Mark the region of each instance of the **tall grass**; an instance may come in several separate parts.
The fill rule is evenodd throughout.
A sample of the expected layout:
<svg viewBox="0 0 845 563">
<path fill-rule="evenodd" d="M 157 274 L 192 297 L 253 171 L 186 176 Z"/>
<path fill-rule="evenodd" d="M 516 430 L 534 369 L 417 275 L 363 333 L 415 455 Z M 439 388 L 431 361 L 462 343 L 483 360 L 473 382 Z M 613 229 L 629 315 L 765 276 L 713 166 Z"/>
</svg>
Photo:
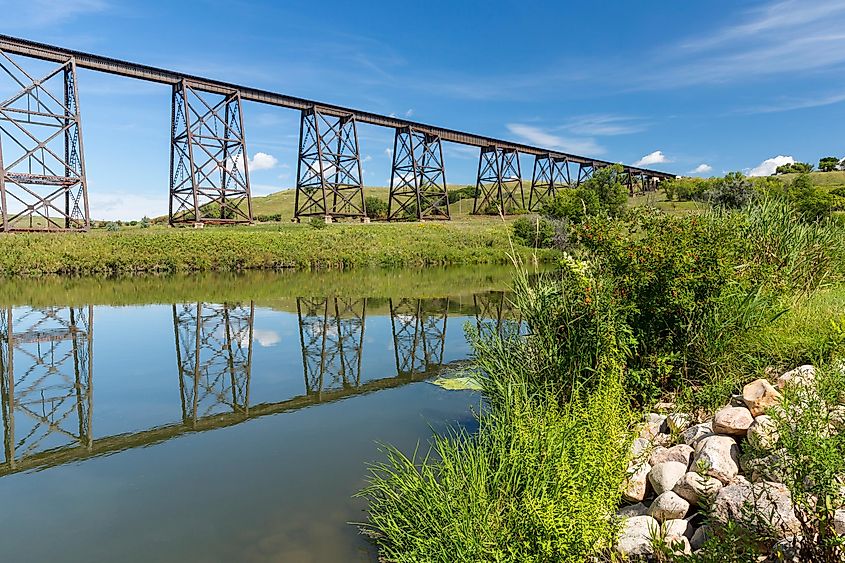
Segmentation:
<svg viewBox="0 0 845 563">
<path fill-rule="evenodd" d="M 529 334 L 525 340 L 495 335 L 475 335 L 476 360 L 481 369 L 487 405 L 479 415 L 479 430 L 471 436 L 462 430 L 434 438 L 429 454 L 407 456 L 394 448 L 386 448 L 387 461 L 373 466 L 368 485 L 360 494 L 369 499 L 369 521 L 362 526 L 378 545 L 383 559 L 396 562 L 533 561 L 581 561 L 610 547 L 615 532 L 612 520 L 626 466 L 629 415 L 622 385 L 621 353 L 614 328 L 604 329 L 608 304 L 586 299 L 585 289 L 596 285 L 568 286 L 545 282 L 531 289 L 524 276 L 517 285 L 517 300 L 528 320 Z M 574 349 L 546 348 L 546 344 L 562 326 L 577 326 L 584 330 L 570 330 Z M 562 361 L 576 349 L 586 354 L 576 362 Z M 567 385 L 568 393 L 558 393 L 557 384 Z"/>
</svg>

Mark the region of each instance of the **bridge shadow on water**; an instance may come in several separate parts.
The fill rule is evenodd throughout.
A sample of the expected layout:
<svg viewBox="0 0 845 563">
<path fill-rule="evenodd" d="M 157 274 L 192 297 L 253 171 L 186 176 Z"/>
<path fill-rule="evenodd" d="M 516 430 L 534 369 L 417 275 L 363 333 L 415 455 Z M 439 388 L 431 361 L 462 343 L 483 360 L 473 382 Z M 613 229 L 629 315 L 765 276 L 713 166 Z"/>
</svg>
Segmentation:
<svg viewBox="0 0 845 563">
<path fill-rule="evenodd" d="M 123 432 L 98 434 L 95 422 L 96 377 L 117 378 L 115 372 L 95 376 L 95 318 L 100 314 L 99 306 L 6 307 L 0 310 L 0 390 L 3 436 L 0 476 L 48 468 L 159 443 L 184 435 L 238 425 L 248 420 L 323 404 L 433 378 L 466 361 L 465 351 L 447 362 L 447 327 L 459 336 L 454 340 L 463 342 L 463 324 L 471 322 L 480 332 L 518 330 L 522 323 L 504 291 L 488 291 L 459 299 L 302 297 L 292 300 L 285 311 L 256 306 L 255 302 L 225 303 L 191 302 L 153 308 L 157 322 L 165 315 L 172 317 L 174 363 L 171 389 L 161 389 L 179 401 L 165 401 L 169 405 L 179 404 L 180 411 L 163 414 L 167 421 Z M 289 367 L 294 349 L 301 351 L 301 383 L 298 390 L 275 389 L 265 381 L 256 393 L 254 370 L 275 375 L 274 359 L 283 358 Z M 143 350 L 154 323 L 131 326 L 123 340 Z M 292 330 L 283 336 L 256 326 L 257 317 L 269 322 L 284 319 Z M 260 348 L 287 345 L 282 356 L 256 357 L 256 343 Z M 376 374 L 364 367 L 365 352 L 382 355 Z M 143 409 L 143 405 L 126 404 L 126 409 Z M 385 350 L 390 349 L 393 361 L 386 361 Z M 110 349 L 105 354 L 121 353 Z"/>
</svg>

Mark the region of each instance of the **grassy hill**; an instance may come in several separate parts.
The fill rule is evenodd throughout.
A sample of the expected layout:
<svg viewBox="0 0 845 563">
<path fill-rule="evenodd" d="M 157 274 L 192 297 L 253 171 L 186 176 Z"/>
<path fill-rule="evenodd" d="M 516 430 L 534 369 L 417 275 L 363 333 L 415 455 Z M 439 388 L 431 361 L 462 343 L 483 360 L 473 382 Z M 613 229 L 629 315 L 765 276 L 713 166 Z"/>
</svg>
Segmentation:
<svg viewBox="0 0 845 563">
<path fill-rule="evenodd" d="M 836 187 L 845 186 L 845 171 L 835 171 L 831 172 L 813 172 L 809 174 L 814 184 L 823 187 L 831 189 Z M 787 182 L 791 182 L 799 174 L 786 174 L 777 176 Z"/>
</svg>

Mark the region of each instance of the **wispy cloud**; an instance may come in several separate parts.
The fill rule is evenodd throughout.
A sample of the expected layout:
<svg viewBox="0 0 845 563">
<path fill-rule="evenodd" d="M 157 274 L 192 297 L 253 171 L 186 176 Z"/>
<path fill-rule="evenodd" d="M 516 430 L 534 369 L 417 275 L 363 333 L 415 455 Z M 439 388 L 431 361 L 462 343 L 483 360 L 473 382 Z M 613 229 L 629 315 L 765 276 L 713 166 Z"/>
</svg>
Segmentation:
<svg viewBox="0 0 845 563">
<path fill-rule="evenodd" d="M 776 113 L 831 105 L 845 101 L 845 92 L 804 98 L 782 99 L 769 104 L 752 107 L 743 108 L 736 113 L 745 114 Z"/>
<path fill-rule="evenodd" d="M 641 166 L 658 164 L 670 162 L 670 161 L 661 150 L 656 150 L 644 156 L 640 159 L 634 163 L 634 166 Z"/>
<path fill-rule="evenodd" d="M 585 115 L 572 119 L 563 125 L 563 128 L 574 134 L 590 136 L 612 136 L 630 134 L 640 132 L 647 129 L 647 125 L 641 119 L 633 117 L 608 114 L 594 114 L 592 115 Z"/>
<path fill-rule="evenodd" d="M 51 0 L 7 0 L 3 2 L 5 23 L 26 27 L 48 27 L 61 24 L 83 15 L 107 11 L 111 7 L 106 0 L 65 0 L 58 2 Z"/>
<path fill-rule="evenodd" d="M 595 139 L 586 137 L 580 138 L 574 138 L 564 137 L 541 128 L 531 125 L 516 123 L 508 123 L 507 129 L 525 142 L 542 147 L 587 156 L 596 156 L 606 153 L 605 148 L 598 144 Z"/>
</svg>

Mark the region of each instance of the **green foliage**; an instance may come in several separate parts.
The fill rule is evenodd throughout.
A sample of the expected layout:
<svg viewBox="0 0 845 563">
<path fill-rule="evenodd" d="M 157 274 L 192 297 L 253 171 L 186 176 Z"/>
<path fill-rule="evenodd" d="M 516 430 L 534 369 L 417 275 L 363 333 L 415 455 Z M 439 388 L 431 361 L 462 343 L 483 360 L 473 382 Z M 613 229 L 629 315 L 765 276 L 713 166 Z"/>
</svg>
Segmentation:
<svg viewBox="0 0 845 563">
<path fill-rule="evenodd" d="M 615 165 L 602 168 L 595 171 L 592 177 L 582 184 L 583 188 L 589 190 L 594 191 L 597 195 L 601 211 L 605 212 L 612 217 L 617 217 L 622 211 L 628 198 L 628 189 L 624 186 L 620 180 L 623 169 L 621 165 Z"/>
<path fill-rule="evenodd" d="M 713 191 L 715 185 L 718 179 L 712 178 L 700 178 L 678 177 L 660 183 L 669 201 L 706 201 L 708 198 L 707 194 Z"/>
<path fill-rule="evenodd" d="M 543 215 L 555 219 L 564 219 L 574 223 L 580 223 L 590 216 L 597 215 L 601 209 L 601 203 L 596 192 L 583 185 L 576 188 L 559 190 L 553 199 L 546 201 L 541 208 Z"/>
<path fill-rule="evenodd" d="M 148 216 L 144 216 L 140 222 L 140 228 L 146 229 L 150 227 L 151 225 L 151 220 Z"/>
<path fill-rule="evenodd" d="M 752 200 L 755 193 L 751 183 L 741 172 L 733 172 L 728 174 L 723 178 L 716 181 L 709 195 L 710 202 L 716 206 L 727 209 L 739 209 L 749 204 Z"/>
<path fill-rule="evenodd" d="M 831 172 L 836 170 L 839 168 L 840 160 L 838 157 L 829 156 L 831 157 L 824 157 L 820 159 L 818 169 L 822 172 Z"/>
<path fill-rule="evenodd" d="M 834 196 L 814 185 L 808 174 L 802 174 L 795 178 L 791 185 L 787 189 L 787 196 L 800 215 L 808 220 L 816 220 L 827 217 L 831 214 L 835 201 Z"/>
<path fill-rule="evenodd" d="M 519 304 L 529 314 L 530 336 L 527 340 L 475 334 L 475 349 L 489 406 L 479 417 L 479 430 L 473 435 L 458 430 L 444 437 L 435 437 L 430 454 L 409 456 L 389 447 L 386 462 L 373 466 L 368 485 L 360 494 L 369 500 L 369 522 L 362 526 L 378 546 L 383 559 L 400 562 L 544 562 L 549 561 L 580 562 L 610 547 L 615 529 L 607 517 L 615 508 L 626 465 L 628 412 L 624 405 L 620 379 L 622 349 L 616 346 L 617 323 L 610 314 L 610 303 L 592 298 L 587 290 L 596 284 L 576 268 L 572 270 L 573 287 L 548 282 L 531 289 L 525 277 L 516 285 Z M 537 367 L 556 381 L 568 382 L 570 393 L 564 393 L 535 373 Z M 561 329 L 577 341 L 567 353 Z M 559 344 L 552 351 L 545 345 L 551 337 Z"/>
<path fill-rule="evenodd" d="M 796 162 L 782 165 L 777 167 L 775 174 L 779 174 L 800 173 L 798 174 L 808 173 L 813 171 L 813 165 L 809 163 Z"/>
<path fill-rule="evenodd" d="M 365 198 L 366 216 L 373 220 L 386 219 L 388 214 L 388 204 L 380 198 L 373 196 L 369 196 Z"/>
<path fill-rule="evenodd" d="M 266 214 L 268 215 L 263 214 L 255 216 L 255 220 L 260 223 L 269 222 L 278 222 L 282 221 L 282 216 L 279 212 L 275 214 Z"/>
<path fill-rule="evenodd" d="M 463 199 L 472 199 L 476 197 L 478 190 L 476 186 L 472 185 L 472 186 L 469 185 L 463 188 L 448 190 L 448 200 L 450 204 L 459 201 Z"/>
<path fill-rule="evenodd" d="M 116 232 L 120 230 L 120 226 L 115 222 L 108 222 L 105 227 L 106 231 L 112 232 Z"/>
<path fill-rule="evenodd" d="M 512 223 L 513 234 L 516 241 L 523 245 L 537 248 L 546 247 L 550 247 L 553 245 L 556 233 L 555 225 L 550 221 L 538 216 L 533 216 L 529 217 L 520 217 Z"/>
</svg>

